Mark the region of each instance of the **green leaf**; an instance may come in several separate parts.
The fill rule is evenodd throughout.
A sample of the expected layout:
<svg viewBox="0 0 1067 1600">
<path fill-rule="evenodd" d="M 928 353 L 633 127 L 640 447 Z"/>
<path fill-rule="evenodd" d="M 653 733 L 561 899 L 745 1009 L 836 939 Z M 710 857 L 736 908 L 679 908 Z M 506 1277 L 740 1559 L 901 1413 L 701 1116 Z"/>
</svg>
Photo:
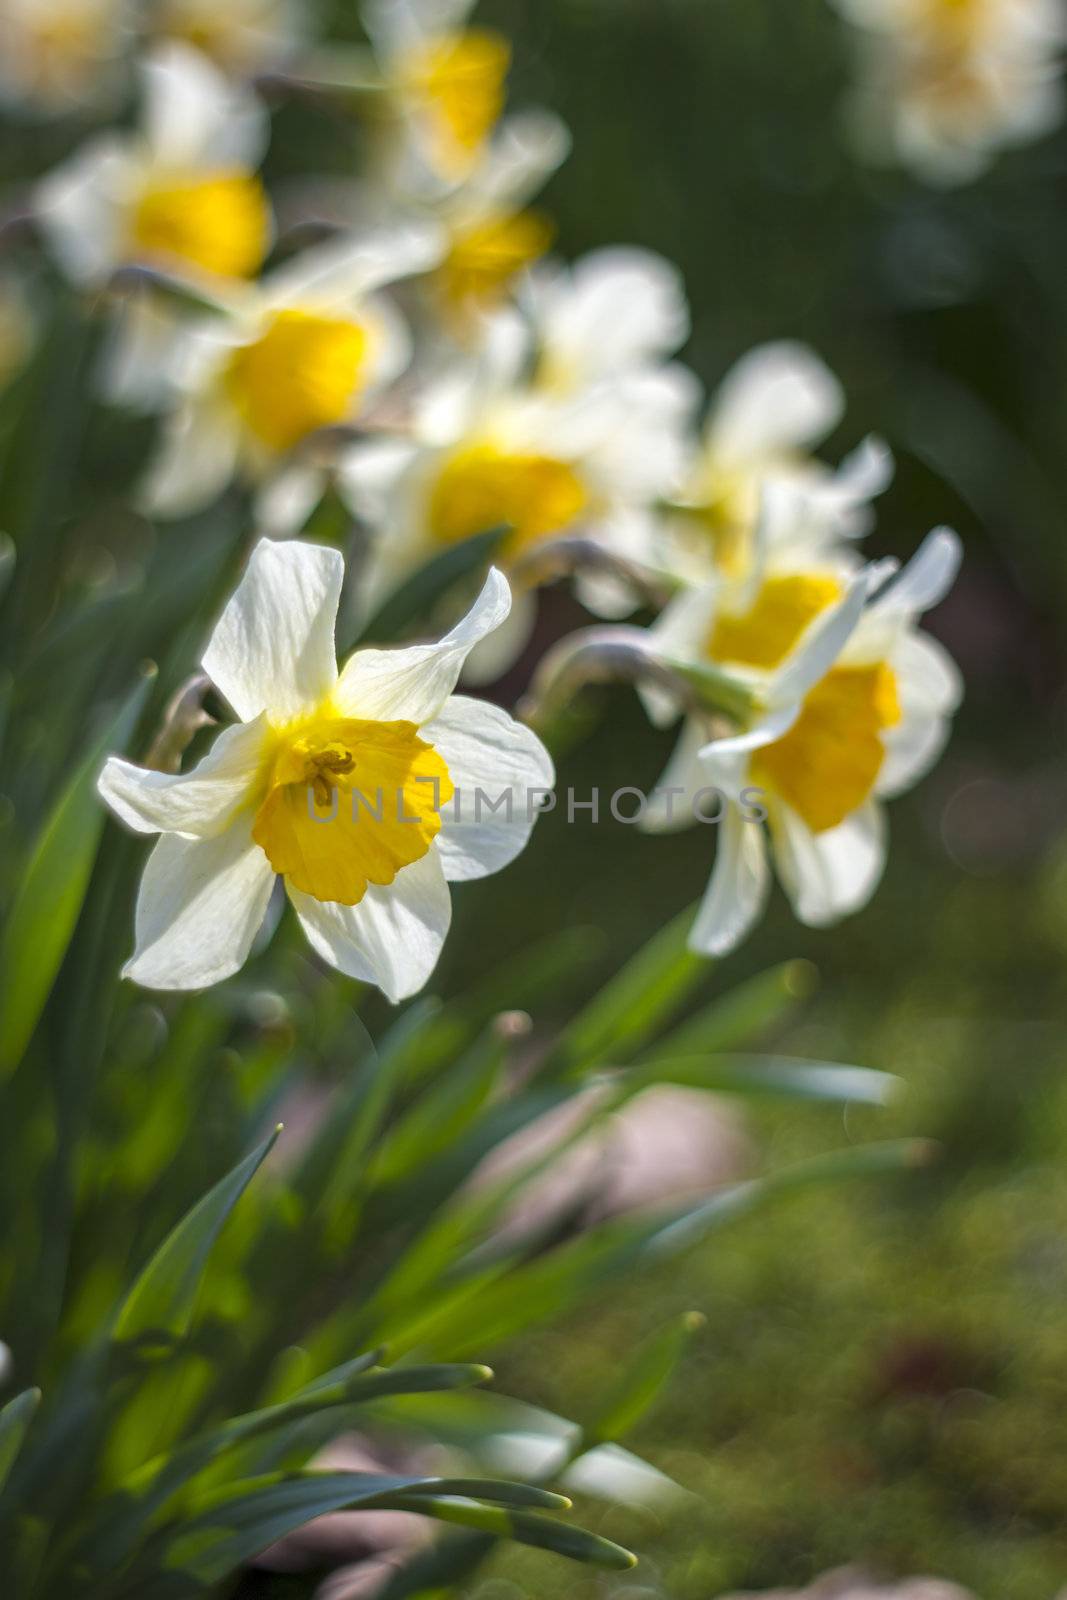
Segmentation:
<svg viewBox="0 0 1067 1600">
<path fill-rule="evenodd" d="M 363 628 L 358 641 L 360 645 L 392 642 L 404 636 L 419 620 L 427 618 L 445 593 L 489 564 L 507 529 L 497 528 L 450 546 L 419 569 L 390 594 Z"/>
<path fill-rule="evenodd" d="M 201 1493 L 212 1484 L 254 1479 L 270 1472 L 296 1441 L 303 1443 L 304 1453 L 297 1465 L 313 1453 L 319 1438 L 304 1426 L 310 1419 L 322 1423 L 322 1437 L 331 1437 L 351 1425 L 353 1409 L 382 1397 L 445 1392 L 480 1384 L 492 1375 L 487 1367 L 469 1364 L 410 1367 L 365 1374 L 366 1356 L 339 1368 L 340 1376 L 324 1375 L 286 1402 L 234 1418 L 187 1441 L 168 1454 L 156 1457 L 124 1479 L 76 1540 L 74 1552 L 61 1551 L 60 1570 L 81 1562 L 101 1578 L 127 1560 L 151 1522 L 177 1494 L 199 1486 Z M 520 1488 L 510 1503 L 560 1509 L 561 1497 L 532 1498 Z"/>
<path fill-rule="evenodd" d="M 150 669 L 88 751 L 41 830 L 19 882 L 0 944 L 0 1081 L 19 1065 L 53 986 L 82 909 L 104 823 L 105 810 L 96 793 L 96 780 L 107 753 L 123 749 L 132 735 L 146 699 L 154 669 Z"/>
<path fill-rule="evenodd" d="M 687 949 L 687 942 L 695 910 L 691 906 L 658 932 L 600 991 L 565 1030 L 552 1060 L 576 1071 L 601 1062 L 617 1063 L 633 1055 L 674 1011 L 707 970 L 707 962 Z"/>
<path fill-rule="evenodd" d="M 184 1335 L 191 1321 L 196 1295 L 209 1254 L 235 1205 L 275 1143 L 281 1130 L 277 1128 L 267 1139 L 214 1188 L 178 1224 L 149 1261 L 126 1298 L 118 1314 L 111 1337 L 124 1345 L 142 1339 L 159 1340 L 167 1347 Z"/>
<path fill-rule="evenodd" d="M 275 1476 L 228 1485 L 160 1534 L 141 1565 L 146 1574 L 114 1591 L 141 1600 L 164 1600 L 166 1577 L 153 1582 L 146 1573 L 166 1569 L 202 1583 L 220 1582 L 269 1545 L 318 1516 L 333 1511 L 364 1508 L 408 1510 L 480 1528 L 501 1538 L 512 1538 L 587 1562 L 620 1568 L 635 1564 L 627 1552 L 587 1532 L 505 1507 L 531 1503 L 529 1487 L 487 1480 L 424 1478 L 352 1472 Z M 480 1506 L 468 1496 L 495 1500 L 505 1505 Z"/>
<path fill-rule="evenodd" d="M 898 1078 L 874 1069 L 781 1056 L 726 1054 L 706 1057 L 653 1059 L 627 1074 L 629 1094 L 649 1084 L 662 1082 L 748 1096 L 769 1096 L 817 1102 L 866 1104 L 885 1107 L 902 1084 Z"/>
<path fill-rule="evenodd" d="M 373 1165 L 374 1184 L 387 1186 L 422 1168 L 439 1153 L 455 1145 L 493 1095 L 507 1054 L 507 1040 L 491 1025 L 464 1057 L 452 1065 L 395 1125 L 376 1154 Z"/>
<path fill-rule="evenodd" d="M 656 1058 L 692 1056 L 733 1049 L 749 1044 L 754 1037 L 777 1025 L 796 1004 L 810 993 L 816 981 L 815 969 L 808 962 L 793 960 L 753 977 L 714 999 L 655 1044 Z"/>
<path fill-rule="evenodd" d="M 655 1403 L 673 1376 L 692 1336 L 704 1325 L 705 1319 L 697 1312 L 687 1312 L 654 1335 L 627 1365 L 627 1369 L 593 1419 L 583 1431 L 580 1454 L 600 1443 L 613 1442 L 625 1437 Z"/>
<path fill-rule="evenodd" d="M 24 1391 L 7 1403 L 0 1412 L 0 1489 L 1 1491 L 18 1456 L 24 1439 L 41 1398 L 41 1390 L 32 1388 Z"/>
<path fill-rule="evenodd" d="M 402 1497 L 406 1507 L 454 1524 L 549 1551 L 572 1560 L 616 1571 L 630 1570 L 637 1565 L 636 1557 L 623 1547 L 583 1529 L 526 1513 L 427 1495 L 407 1494 Z"/>
<path fill-rule="evenodd" d="M 229 1484 L 194 1503 L 172 1524 L 146 1545 L 128 1580 L 103 1593 L 138 1600 L 166 1600 L 173 1595 L 176 1574 L 205 1585 L 220 1582 L 268 1546 L 317 1516 L 344 1509 L 356 1509 L 411 1488 L 434 1490 L 438 1480 L 399 1475 L 341 1472 L 337 1473 L 279 1474 Z"/>
</svg>

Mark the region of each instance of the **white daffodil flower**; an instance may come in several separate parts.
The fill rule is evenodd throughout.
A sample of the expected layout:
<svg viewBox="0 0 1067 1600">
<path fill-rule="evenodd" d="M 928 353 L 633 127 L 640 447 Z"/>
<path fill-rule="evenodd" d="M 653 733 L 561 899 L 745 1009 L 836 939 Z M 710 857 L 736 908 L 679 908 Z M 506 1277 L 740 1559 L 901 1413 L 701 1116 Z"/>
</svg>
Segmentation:
<svg viewBox="0 0 1067 1600">
<path fill-rule="evenodd" d="M 148 27 L 158 35 L 186 42 L 213 58 L 226 72 L 243 77 L 281 65 L 292 57 L 306 37 L 308 16 L 297 0 L 227 0 L 223 5 L 217 0 L 148 0 Z"/>
<path fill-rule="evenodd" d="M 459 182 L 446 180 L 411 149 L 410 159 L 380 165 L 369 180 L 331 197 L 331 209 L 349 225 L 379 227 L 400 217 L 425 218 L 442 227 L 445 243 L 442 263 L 427 280 L 430 319 L 444 323 L 444 332 L 466 344 L 468 331 L 478 332 L 478 313 L 499 306 L 526 271 L 551 246 L 555 229 L 549 218 L 529 203 L 569 153 L 571 141 L 566 125 L 548 110 L 532 109 L 505 117 L 477 163 Z"/>
<path fill-rule="evenodd" d="M 677 500 L 684 512 L 672 521 L 671 565 L 692 583 L 706 581 L 718 571 L 741 576 L 751 566 L 761 495 L 767 486 L 781 485 L 804 496 L 822 525 L 832 524 L 838 538 L 852 538 L 867 532 L 871 522 L 870 501 L 889 485 L 893 463 L 887 447 L 873 438 L 866 440 L 835 471 L 811 453 L 841 421 L 845 401 L 840 383 L 816 354 L 801 344 L 782 342 L 758 346 L 740 359 L 723 380 L 713 400 L 702 441 Z"/>
<path fill-rule="evenodd" d="M 507 39 L 493 31 L 466 26 L 474 0 L 366 0 L 362 14 L 387 91 L 415 152 L 441 176 L 457 182 L 468 176 L 481 159 L 503 111 L 511 53 Z M 391 154 L 392 160 L 406 161 L 408 152 L 401 146 Z"/>
<path fill-rule="evenodd" d="M 251 91 L 233 84 L 205 57 L 182 43 L 159 45 L 142 63 L 143 103 L 140 128 L 132 134 L 109 132 L 91 140 L 38 186 L 35 199 L 39 222 L 61 266 L 76 283 L 91 287 L 104 282 L 123 264 L 145 262 L 180 274 L 226 280 L 250 278 L 258 272 L 272 239 L 270 206 L 256 172 L 270 135 L 267 110 Z"/>
<path fill-rule="evenodd" d="M 484 877 L 509 864 L 527 843 L 540 799 L 553 783 L 552 763 L 536 735 L 494 706 L 452 694 L 467 653 L 506 619 L 511 599 L 505 578 L 494 569 L 471 611 L 440 643 L 358 651 L 337 671 L 333 631 L 344 574 L 339 552 L 312 544 L 262 541 L 214 630 L 202 664 L 238 719 L 190 774 L 172 776 L 111 758 L 99 779 L 100 794 L 118 817 L 136 832 L 161 835 L 146 865 L 136 911 L 136 949 L 123 974 L 148 988 L 187 990 L 212 985 L 239 970 L 249 953 L 279 876 L 312 947 L 325 961 L 350 976 L 376 985 L 394 1002 L 421 989 L 435 967 L 451 918 L 449 883 Z"/>
<path fill-rule="evenodd" d="M 672 263 L 650 251 L 636 247 L 616 246 L 591 251 L 570 267 L 554 265 L 537 269 L 530 277 L 520 301 L 532 321 L 536 340 L 538 381 L 556 392 L 569 392 L 595 381 L 620 379 L 633 372 L 654 368 L 673 358 L 689 338 L 691 319 L 682 275 Z"/>
<path fill-rule="evenodd" d="M 1036 140 L 1058 123 L 1063 115 L 1062 55 L 1067 38 L 1067 18 L 1060 0 L 835 0 L 838 10 L 861 30 L 860 80 L 851 104 L 851 119 L 859 148 L 871 159 L 903 162 L 925 181 L 936 184 L 962 183 L 980 174 L 1001 149 Z"/>
<path fill-rule="evenodd" d="M 770 887 L 766 820 L 775 867 L 800 921 L 815 927 L 828 925 L 866 904 L 881 877 L 887 855 L 881 802 L 912 786 L 938 758 L 962 692 L 957 670 L 941 646 L 916 630 L 917 618 L 944 597 L 959 564 L 959 540 L 949 529 L 932 532 L 909 565 L 867 604 L 867 593 L 885 577 L 884 566 L 853 574 L 827 560 L 811 569 L 771 563 L 741 609 L 739 592 L 719 583 L 683 592 L 653 630 L 658 651 L 669 663 L 722 667 L 750 683 L 754 710 L 739 733 L 720 738 L 704 716 L 689 715 L 642 825 L 654 832 L 691 824 L 703 794 L 719 796 L 716 864 L 690 938 L 694 950 L 721 955 L 740 942 L 761 915 Z M 662 699 L 649 708 L 663 712 Z"/>
<path fill-rule="evenodd" d="M 497 558 L 511 571 L 542 542 L 578 532 L 619 551 L 646 550 L 652 538 L 644 529 L 657 500 L 675 486 L 685 457 L 689 426 L 700 395 L 694 377 L 681 367 L 636 370 L 615 381 L 588 384 L 561 395 L 529 379 L 532 350 L 528 326 L 514 312 L 500 311 L 487 321 L 482 351 L 425 388 L 410 437 L 355 447 L 340 465 L 340 486 L 354 511 L 379 530 L 366 583 L 372 601 L 437 552 L 493 529 L 508 528 Z M 480 670 L 494 674 L 521 652 L 533 623 L 534 594 L 520 590 L 511 625 L 479 659 Z"/>
<path fill-rule="evenodd" d="M 143 492 L 148 514 L 175 517 L 200 509 L 221 493 L 237 472 L 256 481 L 278 471 L 285 456 L 317 430 L 356 422 L 369 403 L 406 368 L 412 348 L 404 320 L 380 290 L 401 278 L 433 268 L 441 255 L 440 235 L 426 225 L 360 238 L 341 238 L 297 256 L 230 300 L 230 314 L 210 316 L 185 328 L 169 374 L 177 403 L 166 421 L 161 449 Z"/>
<path fill-rule="evenodd" d="M 570 134 L 561 120 L 546 110 L 529 110 L 506 117 L 479 162 L 463 181 L 427 202 L 430 212 L 442 222 L 448 239 L 445 257 L 430 284 L 451 325 L 499 304 L 525 271 L 544 256 L 554 239 L 554 226 L 545 215 L 528 204 L 570 152 Z"/>
<path fill-rule="evenodd" d="M 132 30 L 130 0 L 5 0 L 0 10 L 0 103 L 46 115 L 58 115 L 110 100 L 122 76 L 118 69 L 126 52 Z"/>
</svg>

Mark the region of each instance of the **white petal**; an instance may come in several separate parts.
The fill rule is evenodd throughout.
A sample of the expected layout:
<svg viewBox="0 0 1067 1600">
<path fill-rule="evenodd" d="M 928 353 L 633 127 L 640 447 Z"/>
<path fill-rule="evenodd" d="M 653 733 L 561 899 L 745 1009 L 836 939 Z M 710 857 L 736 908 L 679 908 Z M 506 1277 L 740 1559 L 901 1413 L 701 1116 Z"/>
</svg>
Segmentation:
<svg viewBox="0 0 1067 1600">
<path fill-rule="evenodd" d="M 656 833 L 674 831 L 693 825 L 693 796 L 711 784 L 699 759 L 699 752 L 709 743 L 705 725 L 697 718 L 687 717 L 665 768 L 649 796 L 649 803 L 639 825 L 642 831 Z M 671 795 L 670 790 L 682 791 Z"/>
<path fill-rule="evenodd" d="M 160 838 L 148 860 L 140 889 L 136 914 L 136 949 L 122 974 L 148 988 L 175 990 L 201 989 L 232 975 L 242 966 L 265 915 L 275 875 L 263 851 L 251 840 L 251 814 L 215 838 L 191 840 L 168 834 Z"/>
<path fill-rule="evenodd" d="M 962 548 L 958 535 L 946 526 L 932 531 L 883 595 L 879 596 L 872 609 L 877 612 L 894 611 L 914 616 L 933 608 L 950 590 L 958 572 L 962 556 Z"/>
<path fill-rule="evenodd" d="M 343 559 L 337 550 L 299 541 L 276 542 L 265 539 L 256 544 L 239 585 L 218 621 L 202 661 L 205 671 L 242 720 L 250 721 L 265 709 L 273 721 L 284 720 L 316 706 L 329 693 L 337 680 L 334 629 L 344 573 Z"/>
<path fill-rule="evenodd" d="M 254 168 L 262 158 L 269 134 L 269 119 L 265 106 L 247 89 L 230 81 L 210 59 L 185 44 L 171 40 L 157 45 L 142 64 L 146 99 L 144 122 L 146 137 L 154 162 L 172 170 L 194 170 L 208 166 Z"/>
<path fill-rule="evenodd" d="M 419 447 L 409 439 L 385 437 L 360 443 L 343 452 L 336 466 L 336 478 L 338 491 L 353 514 L 376 527 L 389 522 L 400 482 L 420 456 Z"/>
<path fill-rule="evenodd" d="M 800 701 L 829 670 L 840 655 L 860 620 L 871 583 L 875 580 L 877 569 L 867 568 L 853 579 L 843 598 L 821 614 L 806 632 L 799 646 L 777 675 L 768 697 L 769 705 L 778 706 Z"/>
<path fill-rule="evenodd" d="M 324 960 L 348 976 L 378 985 L 393 1004 L 421 990 L 437 963 L 451 921 L 451 900 L 441 861 L 433 847 L 425 857 L 401 870 L 391 886 L 370 886 L 359 904 L 353 907 L 319 901 L 287 885 L 289 896 L 311 945 Z"/>
<path fill-rule="evenodd" d="M 512 607 L 504 621 L 472 649 L 464 664 L 459 681 L 466 687 L 475 688 L 495 683 L 518 662 L 530 643 L 538 619 L 538 598 L 536 592 L 525 588 L 512 591 Z"/>
<path fill-rule="evenodd" d="M 255 526 L 267 537 L 278 540 L 298 535 L 323 496 L 328 480 L 325 470 L 317 464 L 297 460 L 286 467 L 259 492 L 254 503 Z"/>
<path fill-rule="evenodd" d="M 700 954 L 715 956 L 726 954 L 740 943 L 758 920 L 766 905 L 770 880 L 762 824 L 745 819 L 738 805 L 731 801 L 719 826 L 714 868 L 689 938 L 689 948 Z"/>
<path fill-rule="evenodd" d="M 541 337 L 548 350 L 565 368 L 576 367 L 580 376 L 610 376 L 673 354 L 687 339 L 691 324 L 682 276 L 670 262 L 652 252 L 630 247 L 613 247 L 592 252 L 579 261 L 570 272 L 533 284 L 531 297 L 542 324 Z"/>
<path fill-rule="evenodd" d="M 839 537 L 856 537 L 869 531 L 872 518 L 868 509 L 870 501 L 885 492 L 892 481 L 895 469 L 895 461 L 892 452 L 884 441 L 872 435 L 863 440 L 841 463 L 838 469 L 812 491 L 816 504 L 833 520 Z"/>
<path fill-rule="evenodd" d="M 438 643 L 387 650 L 367 649 L 356 652 L 345 665 L 337 684 L 334 700 L 345 715 L 376 720 L 408 720 L 420 725 L 438 716 L 454 689 L 467 657 L 475 645 L 503 623 L 511 608 L 510 587 L 502 574 L 493 567 L 478 598 L 468 615 Z"/>
<path fill-rule="evenodd" d="M 957 665 L 942 645 L 928 634 L 920 632 L 908 632 L 903 635 L 893 651 L 890 663 L 896 675 L 902 705 L 906 710 L 912 708 L 949 715 L 957 709 L 963 697 L 963 681 Z"/>
<path fill-rule="evenodd" d="M 935 765 L 944 749 L 951 731 L 951 724 L 948 718 L 936 715 L 920 715 L 906 718 L 901 724 L 884 734 L 885 755 L 874 792 L 881 798 L 892 798 L 910 789 Z"/>
<path fill-rule="evenodd" d="M 563 121 L 550 111 L 534 109 L 509 116 L 503 121 L 479 169 L 473 174 L 468 187 L 478 202 L 492 209 L 513 210 L 522 207 L 567 157 L 571 144 L 570 134 Z"/>
<path fill-rule="evenodd" d="M 170 399 L 168 377 L 174 366 L 176 346 L 182 335 L 180 319 L 161 297 L 148 292 L 133 292 L 116 306 L 100 377 L 101 394 L 112 404 L 144 410 L 160 409 Z"/>
<path fill-rule="evenodd" d="M 554 767 L 546 750 L 535 734 L 496 705 L 462 696 L 453 696 L 438 717 L 420 731 L 445 760 L 458 797 L 442 811 L 442 829 L 436 843 L 447 880 L 460 881 L 484 877 L 508 865 L 524 848 L 536 820 L 538 795 L 554 785 Z"/>
<path fill-rule="evenodd" d="M 885 870 L 886 850 L 883 812 L 877 802 L 871 801 L 835 828 L 815 835 L 792 809 L 778 802 L 771 810 L 771 825 L 777 871 L 800 921 L 811 927 L 827 926 L 867 904 Z"/>
<path fill-rule="evenodd" d="M 765 344 L 749 352 L 729 371 L 716 396 L 710 426 L 715 452 L 730 461 L 748 461 L 817 443 L 835 428 L 844 411 L 844 396 L 838 380 L 812 350 L 795 342 Z"/>
<path fill-rule="evenodd" d="M 133 830 L 144 833 L 165 832 L 204 838 L 214 837 L 228 826 L 235 812 L 248 798 L 261 763 L 266 732 L 265 718 L 240 724 L 224 729 L 204 759 L 188 774 L 170 774 L 143 768 L 118 757 L 109 758 L 98 781 L 98 791 L 114 813 Z"/>
<path fill-rule="evenodd" d="M 792 700 L 780 706 L 774 707 L 762 713 L 752 727 L 739 734 L 716 738 L 706 744 L 701 752 L 701 760 L 709 774 L 708 782 L 720 782 L 730 764 L 779 739 L 790 729 L 797 719 L 800 709 L 800 701 Z"/>
<path fill-rule="evenodd" d="M 364 25 L 377 50 L 387 55 L 414 48 L 421 42 L 455 30 L 461 26 L 472 9 L 474 0 L 367 0 L 361 9 Z"/>
<path fill-rule="evenodd" d="M 432 269 L 441 259 L 444 249 L 443 232 L 434 224 L 418 222 L 362 237 L 344 237 L 304 251 L 268 276 L 263 285 L 268 305 L 277 306 L 298 302 L 334 307 L 348 305 L 374 290 L 405 277 Z"/>
<path fill-rule="evenodd" d="M 219 405 L 195 401 L 185 404 L 167 420 L 158 452 L 139 493 L 139 505 L 147 515 L 170 519 L 189 515 L 208 506 L 222 494 L 232 479 L 236 470 L 240 440 L 236 422 L 231 413 Z"/>
<path fill-rule="evenodd" d="M 38 221 L 63 270 L 78 284 L 92 284 L 108 277 L 121 260 L 125 239 L 126 211 L 133 181 L 133 164 L 120 138 L 108 135 L 92 141 L 39 183 L 34 195 Z"/>
<path fill-rule="evenodd" d="M 644 504 L 677 491 L 689 462 L 692 425 L 703 394 L 696 376 L 679 362 L 659 368 L 633 369 L 618 375 L 609 387 L 585 392 L 586 413 L 592 418 L 591 401 L 595 395 L 607 402 L 599 437 L 590 440 L 590 468 L 602 477 L 607 495 Z"/>
</svg>

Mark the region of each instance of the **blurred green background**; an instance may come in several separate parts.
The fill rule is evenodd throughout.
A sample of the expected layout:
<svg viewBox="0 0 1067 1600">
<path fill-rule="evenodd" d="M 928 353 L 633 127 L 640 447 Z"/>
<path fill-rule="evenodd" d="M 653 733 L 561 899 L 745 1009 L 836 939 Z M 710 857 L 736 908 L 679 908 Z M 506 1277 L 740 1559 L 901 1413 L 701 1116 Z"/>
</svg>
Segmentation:
<svg viewBox="0 0 1067 1600">
<path fill-rule="evenodd" d="M 632 1442 L 695 1492 L 681 1516 L 624 1531 L 645 1557 L 632 1578 L 590 1577 L 513 1548 L 497 1554 L 478 1600 L 600 1596 L 708 1600 L 729 1590 L 799 1584 L 846 1560 L 955 1579 L 988 1600 L 1051 1600 L 1067 1582 L 1067 833 L 1065 629 L 1067 614 L 1067 361 L 1067 130 L 1002 160 L 978 185 L 943 193 L 857 166 L 842 142 L 839 114 L 852 41 L 824 0 L 487 0 L 477 13 L 515 41 L 514 103 L 551 103 L 573 128 L 575 151 L 546 194 L 566 256 L 620 240 L 648 245 L 681 265 L 695 314 L 687 359 L 709 387 L 752 343 L 785 336 L 809 341 L 841 377 L 850 399 L 846 422 L 827 450 L 834 460 L 872 429 L 889 438 L 899 463 L 870 548 L 906 556 L 938 521 L 958 527 L 967 556 L 959 586 L 931 622 L 963 667 L 968 693 L 950 750 L 930 780 L 892 808 L 890 869 L 872 906 L 840 930 L 816 934 L 796 926 L 780 898 L 756 940 L 721 968 L 723 987 L 790 955 L 809 958 L 822 980 L 780 1049 L 891 1069 L 908 1087 L 893 1111 L 828 1129 L 826 1113 L 748 1113 L 761 1165 L 870 1135 L 920 1134 L 938 1142 L 940 1158 L 925 1172 L 885 1183 L 815 1192 L 741 1222 L 687 1262 L 496 1358 L 502 1388 L 571 1412 L 602 1383 L 614 1357 L 677 1310 L 699 1308 L 709 1320 L 666 1404 Z M 98 671 L 117 690 L 139 656 L 195 636 L 214 606 L 192 598 L 225 591 L 215 528 L 241 512 L 233 501 L 178 535 L 153 535 L 122 506 L 150 429 L 98 410 L 78 437 L 72 413 L 40 415 L 21 449 L 65 453 L 77 466 L 69 482 L 43 480 L 41 516 L 63 523 L 66 592 L 92 601 L 48 644 L 49 683 L 107 617 L 107 586 L 145 561 L 163 574 L 169 612 L 124 626 Z M 713 849 L 704 831 L 648 840 L 616 825 L 568 827 L 554 816 L 509 874 L 508 919 L 491 884 L 464 891 L 437 988 L 453 991 L 501 955 L 563 925 L 590 926 L 588 971 L 606 973 L 704 886 Z M 561 762 L 561 786 L 652 784 L 669 749 L 624 689 L 594 693 L 590 735 Z M 286 105 L 278 115 L 269 172 L 278 184 L 355 160 L 359 138 L 324 110 Z M 6 143 L 12 176 L 47 168 L 69 141 L 52 132 Z M 69 327 L 56 334 L 55 367 L 73 375 L 88 371 L 87 335 Z M 77 728 L 84 683 L 69 673 L 69 693 L 39 708 L 52 727 Z M 566 595 L 545 597 L 541 642 L 578 618 Z M 30 567 L 18 599 L 24 620 L 55 579 Z M 37 761 L 31 735 L 10 757 L 31 782 Z M 329 19 L 334 34 L 358 32 L 353 6 Z M 611 1536 L 614 1517 L 584 1506 L 587 1519 Z"/>
</svg>

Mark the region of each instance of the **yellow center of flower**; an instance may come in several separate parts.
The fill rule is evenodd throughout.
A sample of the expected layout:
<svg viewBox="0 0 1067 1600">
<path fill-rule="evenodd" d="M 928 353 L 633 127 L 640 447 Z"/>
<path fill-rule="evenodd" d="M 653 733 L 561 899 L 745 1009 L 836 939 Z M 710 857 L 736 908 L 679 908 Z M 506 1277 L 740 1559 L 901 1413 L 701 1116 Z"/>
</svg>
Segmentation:
<svg viewBox="0 0 1067 1600">
<path fill-rule="evenodd" d="M 769 670 L 781 664 L 796 646 L 806 629 L 817 616 L 841 597 L 842 587 L 837 579 L 827 574 L 790 574 L 765 579 L 750 610 L 738 615 L 721 614 L 716 620 L 706 646 L 712 660 L 727 662 Z"/>
<path fill-rule="evenodd" d="M 288 309 L 275 314 L 258 340 L 233 352 L 223 380 L 231 401 L 253 435 L 271 450 L 285 452 L 313 431 L 345 420 L 364 374 L 369 340 L 366 328 L 357 321 Z"/>
<path fill-rule="evenodd" d="M 401 87 L 416 98 L 431 120 L 435 160 L 448 175 L 460 175 L 468 168 L 493 129 L 503 109 L 505 81 L 510 63 L 510 47 L 505 39 L 487 30 L 473 29 L 443 36 L 411 52 L 400 66 Z"/>
<path fill-rule="evenodd" d="M 430 530 L 438 541 L 452 544 L 505 525 L 513 531 L 508 547 L 512 551 L 565 530 L 588 507 L 589 493 L 571 464 L 547 455 L 506 452 L 490 444 L 478 444 L 457 452 L 446 462 L 431 490 L 428 513 Z"/>
<path fill-rule="evenodd" d="M 874 788 L 885 754 L 881 733 L 899 722 L 901 715 L 895 675 L 884 662 L 869 667 L 836 667 L 808 694 L 797 721 L 782 738 L 755 753 L 750 769 L 752 783 L 781 797 L 816 834 L 836 827 L 864 804 Z"/>
<path fill-rule="evenodd" d="M 490 304 L 499 299 L 513 277 L 545 253 L 552 241 L 554 229 L 548 220 L 533 210 L 510 215 L 502 214 L 490 217 L 471 227 L 459 230 L 453 235 L 449 251 L 439 271 L 439 279 L 445 299 L 451 306 L 461 308 L 474 304 Z"/>
<path fill-rule="evenodd" d="M 415 725 L 406 721 L 375 722 L 333 716 L 327 712 L 282 733 L 267 776 L 267 793 L 256 814 L 252 832 L 274 869 L 299 890 L 321 901 L 358 905 L 370 884 L 389 885 L 403 867 L 424 857 L 441 827 L 440 809 L 454 794 L 446 763 L 432 746 L 419 737 Z"/>
<path fill-rule="evenodd" d="M 131 224 L 131 246 L 134 254 L 194 266 L 221 277 L 244 278 L 256 275 L 266 254 L 270 236 L 270 212 L 264 188 L 256 176 L 239 172 L 217 173 L 207 178 L 179 177 L 146 188 L 136 205 Z"/>
</svg>

